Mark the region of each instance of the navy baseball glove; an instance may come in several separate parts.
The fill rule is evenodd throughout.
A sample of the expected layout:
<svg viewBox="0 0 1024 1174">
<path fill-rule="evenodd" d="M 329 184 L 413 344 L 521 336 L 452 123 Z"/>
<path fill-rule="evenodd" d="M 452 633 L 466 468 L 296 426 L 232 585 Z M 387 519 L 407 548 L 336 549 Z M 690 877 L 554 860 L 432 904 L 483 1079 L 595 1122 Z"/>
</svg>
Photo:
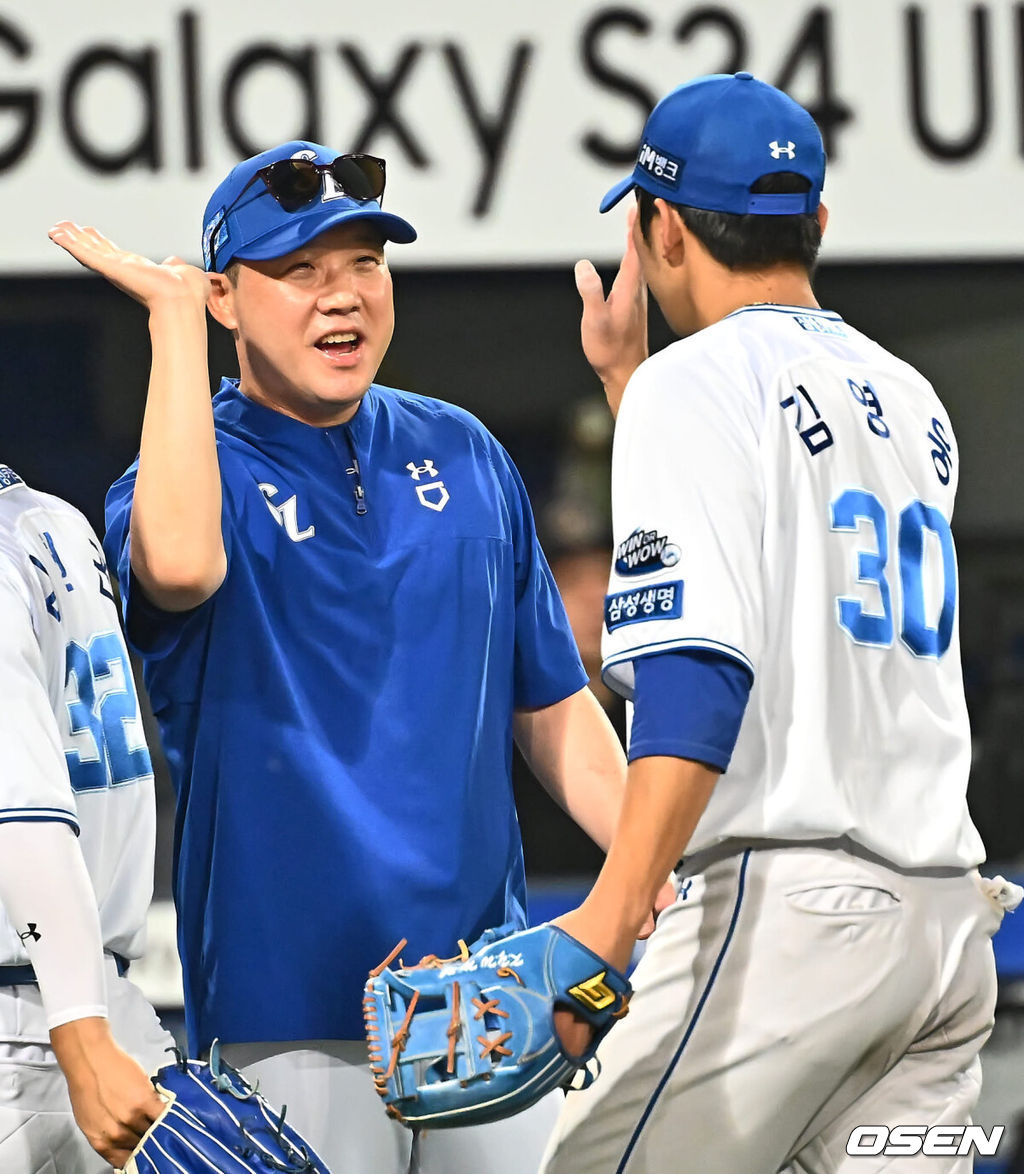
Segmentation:
<svg viewBox="0 0 1024 1174">
<path fill-rule="evenodd" d="M 291 1174 L 330 1174 L 327 1167 L 300 1136 L 284 1122 L 285 1110 L 277 1114 L 240 1074 L 220 1058 L 218 1042 L 213 1043 L 209 1064 L 182 1059 L 163 1067 L 151 1078 L 158 1092 L 169 1102 L 165 1111 L 151 1125 L 124 1168 L 124 1174 L 269 1174 L 276 1171 Z"/>
<path fill-rule="evenodd" d="M 532 1105 L 552 1089 L 567 1086 L 593 1056 L 599 1042 L 628 1008 L 631 986 L 625 977 L 559 927 L 545 925 L 504 936 L 509 927 L 488 931 L 470 947 L 460 942 L 460 956 L 451 959 L 425 958 L 415 967 L 388 968 L 403 944 L 369 976 L 363 1003 L 374 1082 L 389 1114 L 409 1126 L 437 1128 L 477 1124 L 510 1116 Z M 554 1024 L 555 1007 L 571 1008 L 596 1029 L 590 1047 L 581 1056 L 569 1056 L 562 1048 Z"/>
</svg>

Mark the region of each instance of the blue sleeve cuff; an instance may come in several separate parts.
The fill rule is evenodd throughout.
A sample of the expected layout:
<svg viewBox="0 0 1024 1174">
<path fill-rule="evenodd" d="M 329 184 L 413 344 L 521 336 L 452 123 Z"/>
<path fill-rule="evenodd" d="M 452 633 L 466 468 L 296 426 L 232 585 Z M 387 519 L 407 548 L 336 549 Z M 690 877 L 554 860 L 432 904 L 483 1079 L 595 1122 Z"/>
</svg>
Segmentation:
<svg viewBox="0 0 1024 1174">
<path fill-rule="evenodd" d="M 6 808 L 0 809 L 0 823 L 13 822 L 57 822 L 64 823 L 71 827 L 76 836 L 80 836 L 80 826 L 77 816 L 70 812 L 57 808 L 42 808 L 24 807 L 22 808 Z"/>
<path fill-rule="evenodd" d="M 736 743 L 753 680 L 751 673 L 733 658 L 705 650 L 678 650 L 636 659 L 635 664 L 634 714 L 628 760 L 654 756 L 680 757 L 702 762 L 721 771 L 726 771 Z"/>
</svg>

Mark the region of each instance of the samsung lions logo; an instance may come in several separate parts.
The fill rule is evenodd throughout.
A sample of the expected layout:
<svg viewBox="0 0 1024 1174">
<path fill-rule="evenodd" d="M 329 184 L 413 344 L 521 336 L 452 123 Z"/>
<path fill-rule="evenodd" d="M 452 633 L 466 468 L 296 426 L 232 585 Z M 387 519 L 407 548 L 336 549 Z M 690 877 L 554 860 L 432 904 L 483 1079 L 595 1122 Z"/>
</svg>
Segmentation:
<svg viewBox="0 0 1024 1174">
<path fill-rule="evenodd" d="M 656 530 L 645 530 L 638 528 L 619 546 L 616 553 L 615 570 L 618 575 L 641 575 L 672 567 L 678 563 L 681 556 L 679 547 L 668 542 L 667 536 L 659 535 Z"/>
<path fill-rule="evenodd" d="M 297 517 L 297 498 L 295 494 L 280 504 L 276 504 L 273 500 L 279 492 L 278 487 L 267 481 L 258 485 L 270 512 L 278 524 L 283 527 L 291 541 L 297 543 L 315 536 L 315 526 L 311 524 L 300 531 Z"/>
<path fill-rule="evenodd" d="M 330 172 L 325 171 L 321 173 L 321 192 L 320 199 L 322 203 L 337 199 L 345 198 L 346 194 L 340 187 Z M 311 149 L 305 148 L 294 153 L 290 158 L 296 160 L 301 160 L 317 164 L 317 153 Z"/>
</svg>

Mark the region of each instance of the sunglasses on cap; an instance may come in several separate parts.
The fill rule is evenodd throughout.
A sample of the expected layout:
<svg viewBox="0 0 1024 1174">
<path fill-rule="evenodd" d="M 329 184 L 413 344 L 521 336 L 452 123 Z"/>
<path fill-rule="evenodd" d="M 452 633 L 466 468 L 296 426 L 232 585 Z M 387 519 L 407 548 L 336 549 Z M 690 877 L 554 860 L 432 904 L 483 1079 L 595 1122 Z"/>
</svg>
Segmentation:
<svg viewBox="0 0 1024 1174">
<path fill-rule="evenodd" d="M 322 175 L 330 175 L 339 193 L 358 202 L 382 201 L 386 179 L 384 159 L 368 154 L 354 153 L 341 155 L 327 164 L 301 158 L 279 160 L 259 169 L 247 182 L 232 202 L 224 209 L 212 230 L 210 240 L 214 242 L 229 213 L 253 184 L 261 180 L 269 193 L 286 213 L 297 212 L 312 202 L 320 192 Z M 211 265 L 216 266 L 216 249 L 213 247 Z"/>
</svg>

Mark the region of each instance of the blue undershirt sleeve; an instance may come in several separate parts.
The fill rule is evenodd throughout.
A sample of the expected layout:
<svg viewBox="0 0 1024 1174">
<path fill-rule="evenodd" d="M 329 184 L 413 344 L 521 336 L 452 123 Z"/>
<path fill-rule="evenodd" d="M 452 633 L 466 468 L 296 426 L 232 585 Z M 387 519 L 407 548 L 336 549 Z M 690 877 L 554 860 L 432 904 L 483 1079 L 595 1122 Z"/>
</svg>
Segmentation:
<svg viewBox="0 0 1024 1174">
<path fill-rule="evenodd" d="M 723 654 L 706 650 L 686 649 L 638 658 L 634 663 L 635 684 L 633 724 L 628 756 L 630 762 L 642 757 L 665 756 L 697 760 L 723 772 L 727 769 L 737 739 L 753 679 L 749 670 L 737 661 Z"/>
</svg>

